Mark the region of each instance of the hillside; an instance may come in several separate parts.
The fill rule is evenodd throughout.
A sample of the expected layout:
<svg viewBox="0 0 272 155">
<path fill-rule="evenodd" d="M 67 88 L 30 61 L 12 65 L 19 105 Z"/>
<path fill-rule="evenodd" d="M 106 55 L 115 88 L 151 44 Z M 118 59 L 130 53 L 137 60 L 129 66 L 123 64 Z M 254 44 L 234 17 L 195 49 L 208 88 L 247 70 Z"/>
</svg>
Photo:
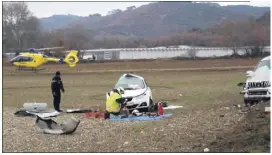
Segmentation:
<svg viewBox="0 0 272 155">
<path fill-rule="evenodd" d="M 256 20 L 257 22 L 262 24 L 265 25 L 270 25 L 270 12 L 266 12 L 265 14 Z"/>
<path fill-rule="evenodd" d="M 83 17 L 72 15 L 53 15 L 53 16 L 45 18 L 40 18 L 40 23 L 42 28 L 45 29 L 49 29 L 54 28 L 56 29 L 61 28 L 74 21 Z"/>
<path fill-rule="evenodd" d="M 115 13 L 105 16 L 95 15 L 91 15 L 87 17 L 80 17 L 71 15 L 55 16 L 41 19 L 41 24 L 43 28 L 60 28 L 69 27 L 74 24 L 81 24 L 90 28 L 100 35 L 113 35 L 136 36 L 162 36 L 174 34 L 188 29 L 197 28 L 204 29 L 214 24 L 227 20 L 232 20 L 236 21 L 245 20 L 251 17 L 258 18 L 266 12 L 270 11 L 270 7 L 257 7 L 241 5 L 239 6 L 221 6 L 217 4 L 207 3 L 176 2 L 155 2 L 140 7 L 123 11 L 119 10 L 115 10 Z"/>
</svg>

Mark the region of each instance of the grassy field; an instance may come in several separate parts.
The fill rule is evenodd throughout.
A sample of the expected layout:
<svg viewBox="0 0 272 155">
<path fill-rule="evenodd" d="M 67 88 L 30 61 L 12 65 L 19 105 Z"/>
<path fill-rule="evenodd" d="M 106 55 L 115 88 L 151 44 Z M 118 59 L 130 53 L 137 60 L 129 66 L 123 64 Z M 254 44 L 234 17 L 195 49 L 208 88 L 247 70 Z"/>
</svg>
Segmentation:
<svg viewBox="0 0 272 155">
<path fill-rule="evenodd" d="M 170 105 L 182 105 L 184 108 L 173 110 L 167 110 L 166 113 L 173 113 L 174 116 L 166 120 L 139 122 L 119 123 L 106 121 L 98 119 L 88 119 L 82 118 L 82 114 L 63 114 L 55 119 L 62 123 L 73 116 L 82 120 L 76 132 L 72 135 L 63 136 L 47 135 L 40 133 L 34 126 L 35 122 L 33 118 L 24 118 L 16 117 L 12 114 L 18 109 L 22 108 L 24 103 L 29 102 L 39 102 L 48 103 L 49 107 L 52 108 L 52 99 L 50 85 L 52 74 L 34 73 L 10 73 L 10 67 L 4 67 L 3 86 L 3 151 L 6 152 L 202 152 L 205 147 L 210 148 L 212 152 L 248 152 L 252 151 L 263 152 L 269 151 L 270 142 L 269 123 L 269 119 L 265 118 L 248 118 L 247 114 L 241 114 L 233 106 L 239 104 L 243 105 L 242 97 L 239 93 L 240 89 L 236 84 L 245 80 L 245 70 L 225 71 L 181 71 L 134 72 L 144 77 L 152 89 L 153 97 L 155 101 L 163 100 L 168 101 Z M 66 92 L 62 95 L 61 109 L 74 108 L 88 108 L 92 105 L 99 105 L 104 106 L 105 98 L 105 93 L 112 88 L 122 73 L 118 72 L 92 73 L 83 73 L 65 74 L 66 68 L 58 68 L 54 65 L 47 65 L 47 71 L 52 71 L 57 69 L 64 72 L 62 76 Z M 187 61 L 187 67 L 194 63 L 193 67 L 208 67 L 218 63 L 218 67 L 238 65 L 245 66 L 254 66 L 257 60 L 242 61 L 234 60 L 222 60 L 222 64 L 217 60 L 211 61 Z M 124 62 L 118 62 L 117 65 L 109 65 L 108 63 L 94 64 L 89 64 L 89 70 L 105 69 L 103 70 L 120 69 L 128 64 Z M 132 62 L 135 64 L 130 63 L 130 69 L 144 69 L 143 62 Z M 172 61 L 173 65 L 169 60 L 167 68 L 178 68 L 177 64 L 182 62 Z M 145 61 L 146 68 L 154 67 L 157 63 L 164 64 L 166 62 L 154 61 L 148 65 Z M 80 70 L 88 70 L 87 64 L 81 64 Z"/>
</svg>

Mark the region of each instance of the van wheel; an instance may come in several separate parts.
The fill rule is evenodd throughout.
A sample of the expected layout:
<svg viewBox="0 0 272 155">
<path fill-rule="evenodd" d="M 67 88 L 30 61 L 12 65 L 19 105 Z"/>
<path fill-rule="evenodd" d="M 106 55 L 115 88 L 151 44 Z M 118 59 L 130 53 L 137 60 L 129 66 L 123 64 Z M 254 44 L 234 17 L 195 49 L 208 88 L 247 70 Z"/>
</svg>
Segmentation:
<svg viewBox="0 0 272 155">
<path fill-rule="evenodd" d="M 256 102 L 244 99 L 245 107 L 249 107 L 253 105 L 259 103 L 257 102 Z"/>
<path fill-rule="evenodd" d="M 245 99 L 244 100 L 245 107 L 248 107 L 250 104 L 249 100 Z"/>
</svg>

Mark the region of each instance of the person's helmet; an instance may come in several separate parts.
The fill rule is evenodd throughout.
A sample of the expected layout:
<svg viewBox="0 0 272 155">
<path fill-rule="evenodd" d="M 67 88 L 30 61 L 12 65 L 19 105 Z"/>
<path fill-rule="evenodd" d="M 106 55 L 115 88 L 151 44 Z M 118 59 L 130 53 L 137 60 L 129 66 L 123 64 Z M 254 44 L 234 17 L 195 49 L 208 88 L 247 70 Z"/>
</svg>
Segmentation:
<svg viewBox="0 0 272 155">
<path fill-rule="evenodd" d="M 120 87 L 118 88 L 117 89 L 118 93 L 120 94 L 124 94 L 124 88 Z"/>
</svg>

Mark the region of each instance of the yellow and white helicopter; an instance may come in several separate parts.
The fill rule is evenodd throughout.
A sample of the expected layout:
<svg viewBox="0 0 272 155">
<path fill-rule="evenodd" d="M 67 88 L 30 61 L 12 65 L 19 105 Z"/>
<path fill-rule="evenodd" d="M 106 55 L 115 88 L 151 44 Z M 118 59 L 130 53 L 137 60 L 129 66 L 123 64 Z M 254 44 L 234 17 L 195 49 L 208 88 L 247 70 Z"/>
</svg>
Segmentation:
<svg viewBox="0 0 272 155">
<path fill-rule="evenodd" d="M 37 68 L 44 64 L 48 62 L 54 62 L 64 64 L 64 63 L 68 64 L 69 67 L 75 67 L 79 60 L 77 56 L 78 52 L 77 50 L 71 50 L 65 58 L 60 58 L 48 57 L 47 55 L 36 53 L 29 52 L 25 53 L 21 53 L 17 56 L 11 59 L 10 62 L 13 65 L 17 67 L 18 67 L 19 70 L 22 70 L 22 68 L 31 68 L 36 71 Z"/>
</svg>

